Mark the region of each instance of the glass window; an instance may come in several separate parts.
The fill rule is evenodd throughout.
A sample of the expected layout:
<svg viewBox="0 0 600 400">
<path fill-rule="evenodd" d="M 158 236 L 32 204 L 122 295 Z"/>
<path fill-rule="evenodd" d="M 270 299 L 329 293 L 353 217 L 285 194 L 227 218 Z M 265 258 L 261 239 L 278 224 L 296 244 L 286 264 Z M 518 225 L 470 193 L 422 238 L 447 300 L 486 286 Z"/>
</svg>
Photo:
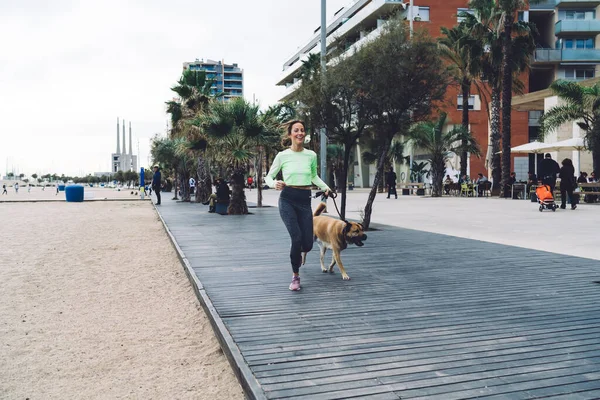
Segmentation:
<svg viewBox="0 0 600 400">
<path fill-rule="evenodd" d="M 473 10 L 466 8 L 458 8 L 457 11 L 457 22 L 459 23 L 463 21 L 464 17 L 459 16 L 463 13 L 474 14 L 474 10 Z"/>
<path fill-rule="evenodd" d="M 415 15 L 415 20 L 426 21 L 430 21 L 430 8 L 428 7 L 418 7 L 418 12 L 416 16 Z"/>
<path fill-rule="evenodd" d="M 594 47 L 594 42 L 592 38 L 589 38 L 585 39 L 585 48 L 588 49 L 593 49 Z"/>
<path fill-rule="evenodd" d="M 572 49 L 573 47 L 573 40 L 571 39 L 566 39 L 564 43 L 565 43 L 565 48 L 568 49 Z"/>
<path fill-rule="evenodd" d="M 572 68 L 566 68 L 565 71 L 565 78 L 573 78 L 574 76 L 574 69 Z"/>
<path fill-rule="evenodd" d="M 576 39 L 576 47 L 577 49 L 581 49 L 585 48 L 585 40 L 583 39 Z"/>
<path fill-rule="evenodd" d="M 475 101 L 475 97 L 474 95 L 470 95 L 468 101 L 468 106 L 469 110 L 473 110 L 474 108 Z M 459 95 L 457 99 L 457 108 L 458 110 L 462 110 L 462 106 L 463 96 L 461 95 Z"/>
</svg>

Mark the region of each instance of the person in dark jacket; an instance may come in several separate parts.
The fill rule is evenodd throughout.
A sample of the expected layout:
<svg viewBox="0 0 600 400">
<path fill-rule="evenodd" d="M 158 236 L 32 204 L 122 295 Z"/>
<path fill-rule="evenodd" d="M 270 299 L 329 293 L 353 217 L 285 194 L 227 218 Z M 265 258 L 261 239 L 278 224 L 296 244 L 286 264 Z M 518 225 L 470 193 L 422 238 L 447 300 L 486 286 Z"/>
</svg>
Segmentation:
<svg viewBox="0 0 600 400">
<path fill-rule="evenodd" d="M 573 194 L 575 178 L 575 173 L 574 168 L 572 162 L 569 158 L 565 158 L 562 162 L 562 166 L 559 171 L 560 183 L 561 200 L 561 204 L 560 208 L 565 209 L 567 200 L 566 196 L 568 195 L 571 202 L 571 208 L 573 211 L 577 207 L 575 198 Z"/>
<path fill-rule="evenodd" d="M 152 188 L 156 195 L 157 199 L 156 205 L 160 205 L 161 203 L 161 173 L 158 166 L 154 166 L 154 169 L 153 167 L 154 172 L 152 180 Z"/>
<path fill-rule="evenodd" d="M 227 183 L 222 179 L 220 179 L 219 182 L 216 187 L 216 191 L 217 201 L 221 203 L 229 203 L 231 191 Z"/>
<path fill-rule="evenodd" d="M 556 161 L 554 161 L 549 153 L 546 153 L 544 159 L 540 163 L 538 171 L 543 184 L 551 186 L 551 190 L 553 193 L 556 185 L 556 176 L 560 171 L 560 167 Z"/>
<path fill-rule="evenodd" d="M 396 199 L 398 198 L 397 193 L 396 186 L 397 176 L 392 167 L 390 167 L 390 169 L 387 175 L 387 179 L 388 193 L 387 198 L 389 199 L 391 194 L 394 194 Z"/>
</svg>

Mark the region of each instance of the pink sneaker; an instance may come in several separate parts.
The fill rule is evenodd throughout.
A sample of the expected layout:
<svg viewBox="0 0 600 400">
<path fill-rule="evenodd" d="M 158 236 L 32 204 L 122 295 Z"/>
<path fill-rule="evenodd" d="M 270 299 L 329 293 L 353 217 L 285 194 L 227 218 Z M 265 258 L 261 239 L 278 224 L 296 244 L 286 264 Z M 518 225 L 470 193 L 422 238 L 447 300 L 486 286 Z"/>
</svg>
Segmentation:
<svg viewBox="0 0 600 400">
<path fill-rule="evenodd" d="M 299 291 L 301 288 L 300 281 L 300 277 L 298 276 L 293 276 L 292 281 L 289 287 L 289 290 L 295 291 Z"/>
</svg>

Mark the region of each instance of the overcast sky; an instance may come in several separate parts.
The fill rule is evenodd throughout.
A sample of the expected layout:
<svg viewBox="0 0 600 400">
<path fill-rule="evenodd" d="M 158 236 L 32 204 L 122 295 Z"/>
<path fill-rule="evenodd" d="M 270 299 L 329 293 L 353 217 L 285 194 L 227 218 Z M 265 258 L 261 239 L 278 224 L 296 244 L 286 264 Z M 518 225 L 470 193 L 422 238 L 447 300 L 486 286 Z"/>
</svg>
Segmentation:
<svg viewBox="0 0 600 400">
<path fill-rule="evenodd" d="M 116 117 L 132 122 L 135 155 L 139 144 L 140 165 L 148 165 L 149 140 L 156 133 L 165 134 L 167 118 L 164 102 L 173 97 L 170 88 L 180 76 L 183 62 L 205 58 L 239 64 L 244 70 L 245 97 L 251 101 L 255 95 L 263 107 L 277 102 L 282 90 L 274 85 L 284 62 L 301 45 L 305 44 L 320 23 L 320 0 L 230 0 L 224 1 L 192 0 L 0 0 L 0 172 L 45 173 L 77 175 L 110 170 L 110 154 L 116 151 Z M 328 0 L 328 19 L 351 0 Z"/>
</svg>

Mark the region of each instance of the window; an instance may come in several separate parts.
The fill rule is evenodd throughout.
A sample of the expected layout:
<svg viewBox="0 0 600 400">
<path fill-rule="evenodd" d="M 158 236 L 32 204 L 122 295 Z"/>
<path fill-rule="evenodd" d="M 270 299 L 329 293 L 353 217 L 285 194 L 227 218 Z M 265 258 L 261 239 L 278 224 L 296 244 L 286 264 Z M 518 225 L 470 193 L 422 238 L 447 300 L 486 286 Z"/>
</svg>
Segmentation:
<svg viewBox="0 0 600 400">
<path fill-rule="evenodd" d="M 474 110 L 475 108 L 475 97 L 474 95 L 470 95 L 468 101 L 468 106 L 469 110 Z M 463 96 L 461 95 L 460 94 L 457 98 L 457 108 L 458 110 L 462 110 L 463 109 L 462 106 Z"/>
<path fill-rule="evenodd" d="M 583 11 L 576 11 L 572 10 L 570 11 L 566 11 L 565 14 L 565 19 L 570 20 L 584 20 L 585 18 L 585 12 Z"/>
<path fill-rule="evenodd" d="M 564 73 L 565 79 L 570 80 L 582 80 L 587 79 L 594 78 L 595 74 L 594 68 L 573 67 L 571 68 L 565 68 Z"/>
<path fill-rule="evenodd" d="M 594 42 L 593 38 L 573 38 L 571 39 L 563 39 L 563 45 L 565 49 L 594 49 Z"/>
<path fill-rule="evenodd" d="M 463 13 L 467 13 L 473 15 L 475 11 L 467 8 L 458 8 L 457 11 L 457 22 L 459 23 L 463 21 L 464 21 L 465 18 L 460 15 Z"/>
<path fill-rule="evenodd" d="M 595 10 L 591 9 L 583 10 L 560 10 L 558 16 L 558 20 L 591 20 L 595 19 Z"/>
<path fill-rule="evenodd" d="M 529 22 L 529 11 L 519 11 L 518 14 L 518 21 L 525 22 Z"/>
<path fill-rule="evenodd" d="M 430 8 L 428 7 L 416 7 L 417 9 L 417 13 L 415 16 L 414 20 L 417 21 L 430 21 Z"/>
</svg>

